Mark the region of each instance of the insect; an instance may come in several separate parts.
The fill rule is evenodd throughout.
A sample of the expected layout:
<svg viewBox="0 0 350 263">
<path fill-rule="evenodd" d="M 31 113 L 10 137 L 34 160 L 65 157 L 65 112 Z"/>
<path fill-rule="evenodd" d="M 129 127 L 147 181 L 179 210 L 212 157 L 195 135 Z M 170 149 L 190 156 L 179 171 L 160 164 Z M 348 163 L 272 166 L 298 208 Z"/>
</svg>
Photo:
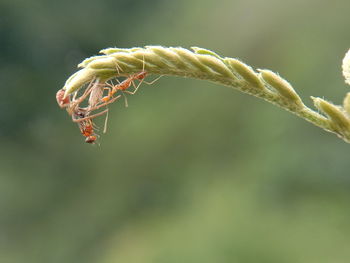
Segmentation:
<svg viewBox="0 0 350 263">
<path fill-rule="evenodd" d="M 86 111 L 80 108 L 80 109 L 75 112 L 74 115 L 74 119 L 77 120 L 78 124 L 80 130 L 82 135 L 86 138 L 85 141 L 85 142 L 90 144 L 94 144 L 97 139 L 97 136 L 94 131 L 94 128 L 96 128 L 93 122 L 91 116 L 90 118 L 86 118 Z"/>
<path fill-rule="evenodd" d="M 149 85 L 151 85 L 158 80 L 161 76 L 150 82 L 148 82 L 144 81 L 144 80 L 148 73 L 145 70 L 145 60 L 143 57 L 143 67 L 142 71 L 139 72 L 131 75 L 121 82 L 119 82 L 119 80 L 117 85 L 107 83 L 103 90 L 108 90 L 107 96 L 102 97 L 102 101 L 107 102 L 113 98 L 113 95 L 119 90 L 123 92 L 123 93 L 127 93 L 133 95 L 135 94 L 140 86 L 143 82 Z M 132 85 L 134 86 L 134 91 L 130 91 L 126 90 Z M 124 95 L 125 99 L 125 106 L 128 107 L 127 99 Z M 135 83 L 135 79 L 136 80 L 140 81 L 136 87 Z M 117 64 L 116 68 L 118 73 L 120 68 Z"/>
<path fill-rule="evenodd" d="M 130 76 L 126 79 L 120 83 L 116 84 L 118 85 L 114 85 L 107 83 L 106 83 L 108 87 L 106 87 L 104 88 L 108 90 L 108 95 L 102 98 L 102 99 L 104 102 L 108 102 L 118 90 L 132 95 L 136 93 L 144 78 L 146 77 L 147 73 L 148 72 L 142 71 L 139 73 L 137 73 Z M 131 86 L 132 83 L 136 89 L 133 92 L 129 91 L 125 91 Z M 136 85 L 135 87 L 134 81 L 135 80 L 140 80 L 140 82 L 137 87 Z"/>
</svg>

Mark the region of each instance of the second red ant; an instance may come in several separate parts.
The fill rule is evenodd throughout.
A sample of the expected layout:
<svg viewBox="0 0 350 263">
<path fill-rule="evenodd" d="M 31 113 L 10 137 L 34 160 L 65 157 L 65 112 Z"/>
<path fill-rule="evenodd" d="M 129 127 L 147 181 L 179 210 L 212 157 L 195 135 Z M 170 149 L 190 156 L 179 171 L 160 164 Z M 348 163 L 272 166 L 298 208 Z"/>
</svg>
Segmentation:
<svg viewBox="0 0 350 263">
<path fill-rule="evenodd" d="M 107 96 L 102 97 L 102 101 L 107 102 L 113 98 L 113 95 L 118 92 L 119 89 L 121 92 L 133 95 L 138 91 L 138 89 L 143 82 L 149 85 L 151 85 L 157 81 L 161 76 L 150 82 L 148 82 L 144 81 L 144 80 L 148 73 L 145 70 L 145 60 L 143 57 L 143 66 L 142 71 L 131 75 L 121 82 L 118 81 L 118 85 L 109 84 L 108 82 L 104 88 L 104 89 L 108 90 L 108 92 Z M 134 86 L 134 91 L 130 91 L 126 90 L 132 85 Z M 116 65 L 117 72 L 119 73 L 120 66 Z M 128 107 L 128 105 L 126 97 L 125 98 L 125 106 Z M 135 79 L 136 80 L 140 81 L 136 87 L 135 83 Z"/>
</svg>

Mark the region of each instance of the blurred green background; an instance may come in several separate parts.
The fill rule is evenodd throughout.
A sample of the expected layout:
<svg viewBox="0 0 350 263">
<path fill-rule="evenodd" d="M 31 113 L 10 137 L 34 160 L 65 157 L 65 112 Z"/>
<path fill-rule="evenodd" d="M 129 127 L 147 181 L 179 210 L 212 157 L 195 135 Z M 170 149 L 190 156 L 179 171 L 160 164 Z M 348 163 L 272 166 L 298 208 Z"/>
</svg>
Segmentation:
<svg viewBox="0 0 350 263">
<path fill-rule="evenodd" d="M 198 80 L 164 77 L 152 86 L 143 85 L 137 94 L 129 98 L 129 109 L 120 103 L 110 106 L 108 133 L 101 136 L 101 147 L 85 144 L 77 126 L 56 104 L 55 94 L 84 58 L 97 54 L 100 49 L 110 47 L 130 47 L 148 45 L 181 46 L 188 48 L 194 46 L 210 49 L 224 56 L 236 57 L 256 68 L 267 68 L 277 72 L 291 83 L 310 107 L 310 95 L 324 97 L 339 104 L 348 90 L 341 75 L 341 60 L 350 46 L 349 25 L 350 1 L 290 0 L 247 1 L 243 0 L 212 1 L 206 0 L 88 1 L 0 0 L 0 7 L 0 263 L 112 263 L 116 262 L 147 263 L 200 262 L 337 263 L 350 262 L 350 145 L 293 115 L 265 102 L 230 89 Z"/>
</svg>

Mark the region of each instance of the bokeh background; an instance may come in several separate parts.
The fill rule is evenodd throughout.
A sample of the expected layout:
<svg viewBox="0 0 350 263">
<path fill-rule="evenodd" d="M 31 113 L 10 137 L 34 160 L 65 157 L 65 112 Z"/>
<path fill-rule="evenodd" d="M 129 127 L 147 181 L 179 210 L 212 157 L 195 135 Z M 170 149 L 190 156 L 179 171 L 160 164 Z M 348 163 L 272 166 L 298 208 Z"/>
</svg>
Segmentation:
<svg viewBox="0 0 350 263">
<path fill-rule="evenodd" d="M 291 83 L 310 107 L 310 96 L 321 96 L 339 104 L 348 90 L 341 75 L 341 60 L 350 46 L 349 23 L 350 0 L 290 0 L 234 0 L 220 1 L 198 0 L 150 0 L 146 1 L 118 0 L 88 1 L 0 0 L 0 263 L 112 263 L 116 262 L 145 263 L 201 262 L 336 263 L 350 262 L 350 146 L 336 137 L 270 104 L 228 88 L 198 80 L 164 77 L 152 86 L 143 85 L 137 94 L 129 98 L 129 109 L 121 102 L 110 107 L 108 134 L 101 135 L 99 147 L 85 144 L 76 124 L 56 105 L 55 94 L 84 58 L 97 54 L 100 49 L 111 47 L 130 47 L 148 45 L 181 46 L 188 48 L 194 46 L 210 49 L 224 56 L 235 57 L 256 68 L 267 68 L 277 72 Z"/>
</svg>

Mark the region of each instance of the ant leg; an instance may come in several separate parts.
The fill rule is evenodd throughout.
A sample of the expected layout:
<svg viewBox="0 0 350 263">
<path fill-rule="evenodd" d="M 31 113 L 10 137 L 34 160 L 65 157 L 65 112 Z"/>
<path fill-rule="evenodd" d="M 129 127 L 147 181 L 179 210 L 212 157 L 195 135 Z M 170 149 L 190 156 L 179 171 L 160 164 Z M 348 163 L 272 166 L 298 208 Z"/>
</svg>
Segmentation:
<svg viewBox="0 0 350 263">
<path fill-rule="evenodd" d="M 125 102 L 125 107 L 129 107 L 128 106 L 127 95 L 126 97 L 125 93 L 129 93 L 129 91 L 122 91 L 122 94 L 124 98 Z"/>
<path fill-rule="evenodd" d="M 108 111 L 108 109 L 107 109 L 103 111 L 92 115 L 86 116 L 88 117 L 80 118 L 75 118 L 73 114 L 72 117 L 73 122 L 80 122 L 88 120 L 90 120 L 97 117 L 107 113 Z"/>
<path fill-rule="evenodd" d="M 113 84 L 111 84 L 107 82 L 103 83 L 103 85 L 105 85 L 104 89 L 113 89 L 114 85 L 112 81 L 110 82 Z"/>
<path fill-rule="evenodd" d="M 110 105 L 108 104 L 112 103 L 121 97 L 121 95 L 117 95 L 119 96 L 113 98 L 110 100 L 106 102 L 104 102 L 90 109 L 90 112 L 98 109 L 105 106 Z"/>
<path fill-rule="evenodd" d="M 132 78 L 132 76 L 129 76 L 129 77 L 124 80 L 125 81 L 119 82 L 118 78 L 117 80 L 119 84 L 114 86 L 113 89 L 114 93 L 118 91 L 119 90 L 121 91 L 123 96 L 124 96 L 125 102 L 125 107 L 128 107 L 127 97 L 125 96 L 125 92 L 128 93 L 130 92 L 126 91 L 126 89 L 130 87 L 131 83 L 133 83 Z"/>
<path fill-rule="evenodd" d="M 133 88 L 134 86 L 134 91 L 123 91 L 127 93 L 127 94 L 134 95 L 136 93 L 144 80 L 143 78 L 138 84 L 136 87 L 134 80 L 133 82 L 132 80 Z"/>
<path fill-rule="evenodd" d="M 95 123 L 91 121 L 93 129 L 98 131 L 99 129 L 99 128 Z M 108 112 L 107 113 L 108 115 Z"/>
<path fill-rule="evenodd" d="M 82 97 L 83 99 L 81 100 L 84 100 L 91 91 L 95 85 L 99 85 L 99 80 L 97 79 L 95 83 L 95 76 L 90 82 L 88 86 L 87 87 L 84 92 L 78 99 L 79 101 Z"/>
<path fill-rule="evenodd" d="M 93 118 L 95 118 L 100 116 L 104 114 L 106 114 L 105 124 L 104 127 L 104 131 L 102 132 L 106 133 L 107 129 L 108 114 L 109 110 L 110 109 L 107 109 L 103 111 L 83 118 L 80 118 L 76 119 L 73 114 L 72 117 L 73 122 L 80 122 L 88 120 L 90 120 Z M 118 95 L 118 96 L 109 101 L 96 106 L 90 109 L 89 112 L 91 112 L 109 104 L 112 103 L 121 97 L 121 95 Z"/>
<path fill-rule="evenodd" d="M 134 91 L 124 91 L 127 93 L 131 95 L 134 95 L 138 90 L 143 81 L 143 78 L 136 87 L 134 80 L 133 82 L 132 80 L 132 84 L 134 88 Z"/>
<path fill-rule="evenodd" d="M 162 77 L 164 76 L 162 75 L 156 78 L 150 82 L 148 82 L 144 81 L 145 84 L 150 85 L 151 85 L 157 81 Z"/>
<path fill-rule="evenodd" d="M 96 110 L 102 107 L 107 106 L 107 105 L 112 103 L 119 99 L 121 96 L 122 95 L 117 95 L 119 96 L 115 97 L 108 101 L 96 106 L 93 110 Z"/>
<path fill-rule="evenodd" d="M 114 85 L 112 81 L 112 84 L 111 84 L 107 82 L 105 84 L 104 90 L 107 90 L 108 92 L 106 97 L 105 95 L 102 99 L 102 101 L 106 102 L 109 101 L 118 90 L 118 88 L 120 84 L 119 80 L 117 79 L 116 79 L 118 83 L 118 85 Z"/>
<path fill-rule="evenodd" d="M 151 85 L 157 81 L 162 77 L 162 75 L 158 77 L 150 82 L 143 81 L 145 80 L 144 79 L 140 80 L 140 81 L 137 86 L 135 85 L 134 80 L 132 83 L 134 87 L 134 91 L 124 91 L 127 93 L 133 95 L 137 92 L 142 83 L 144 83 L 148 85 Z"/>
</svg>

